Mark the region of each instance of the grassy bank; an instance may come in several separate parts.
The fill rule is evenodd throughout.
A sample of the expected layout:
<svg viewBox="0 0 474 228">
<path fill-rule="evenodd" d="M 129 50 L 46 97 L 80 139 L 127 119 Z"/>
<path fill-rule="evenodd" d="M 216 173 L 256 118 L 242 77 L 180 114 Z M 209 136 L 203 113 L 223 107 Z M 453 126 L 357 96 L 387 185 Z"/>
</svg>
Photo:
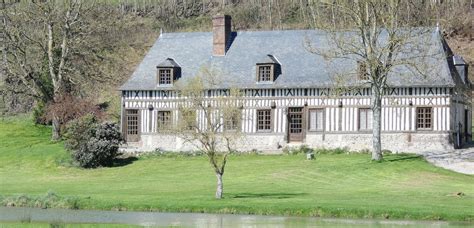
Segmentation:
<svg viewBox="0 0 474 228">
<path fill-rule="evenodd" d="M 78 199 L 74 202 L 75 208 L 89 209 L 198 212 L 323 216 L 348 217 L 353 218 L 432 219 L 474 221 L 474 176 L 460 174 L 432 166 L 421 158 L 413 155 L 389 155 L 383 163 L 371 162 L 368 154 L 346 154 L 320 155 L 313 161 L 304 161 L 304 155 L 263 156 L 253 155 L 231 156 L 224 178 L 224 200 L 214 200 L 215 176 L 204 157 L 164 156 L 146 157 L 116 167 L 87 170 L 64 165 L 68 157 L 61 144 L 49 142 L 50 129 L 42 126 L 35 126 L 25 119 L 0 120 L 0 193 L 3 197 L 3 204 L 21 194 L 37 199 L 49 192 L 68 199 Z M 463 193 L 462 197 L 456 194 Z"/>
</svg>

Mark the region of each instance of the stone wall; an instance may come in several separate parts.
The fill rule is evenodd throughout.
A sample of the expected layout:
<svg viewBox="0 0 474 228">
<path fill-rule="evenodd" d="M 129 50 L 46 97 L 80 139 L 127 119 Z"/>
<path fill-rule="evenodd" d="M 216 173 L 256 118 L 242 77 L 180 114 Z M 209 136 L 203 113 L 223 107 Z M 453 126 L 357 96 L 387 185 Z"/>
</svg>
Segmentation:
<svg viewBox="0 0 474 228">
<path fill-rule="evenodd" d="M 453 145 L 450 141 L 449 133 L 441 133 L 437 134 L 429 133 L 386 133 L 382 135 L 382 149 L 398 153 L 402 152 L 419 153 L 428 151 L 452 149 Z M 311 147 L 323 147 L 328 148 L 347 147 L 351 150 L 357 151 L 364 150 L 371 150 L 372 146 L 372 134 L 367 134 L 315 134 L 307 135 L 305 143 L 306 144 Z"/>
<path fill-rule="evenodd" d="M 372 134 L 352 134 L 348 133 L 334 134 L 318 134 L 312 133 L 306 135 L 305 141 L 300 143 L 287 143 L 284 134 L 249 134 L 242 138 L 236 143 L 236 147 L 241 151 L 249 151 L 254 150 L 261 151 L 265 153 L 280 153 L 284 147 L 296 147 L 302 145 L 306 145 L 313 148 L 339 148 L 346 147 L 353 151 L 367 150 L 371 150 L 372 146 Z M 451 142 L 449 133 L 386 133 L 382 135 L 382 148 L 394 152 L 402 152 L 419 153 L 429 151 L 435 151 L 452 149 L 453 146 Z M 122 150 L 127 152 L 153 151 L 157 149 L 164 151 L 189 151 L 197 149 L 193 144 L 187 143 L 182 139 L 173 135 L 153 134 L 143 134 L 140 142 L 129 145 Z"/>
</svg>

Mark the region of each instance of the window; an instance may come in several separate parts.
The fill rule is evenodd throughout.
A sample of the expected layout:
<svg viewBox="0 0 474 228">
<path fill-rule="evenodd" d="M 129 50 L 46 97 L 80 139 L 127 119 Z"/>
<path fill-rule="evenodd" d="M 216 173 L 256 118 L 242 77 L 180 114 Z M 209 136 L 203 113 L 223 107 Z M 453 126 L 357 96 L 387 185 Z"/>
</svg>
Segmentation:
<svg viewBox="0 0 474 228">
<path fill-rule="evenodd" d="M 358 79 L 361 80 L 370 80 L 369 75 L 367 71 L 367 67 L 366 63 L 359 61 L 358 64 Z"/>
<path fill-rule="evenodd" d="M 160 69 L 158 70 L 159 84 L 162 85 L 168 85 L 172 84 L 172 70 L 170 69 Z"/>
<path fill-rule="evenodd" d="M 239 122 L 240 117 L 240 113 L 229 113 L 228 115 L 224 115 L 223 125 L 224 129 L 224 130 L 233 131 L 239 129 L 240 121 Z"/>
<path fill-rule="evenodd" d="M 271 126 L 272 120 L 271 113 L 271 109 L 266 109 L 268 110 L 257 110 L 257 131 L 271 131 Z"/>
<path fill-rule="evenodd" d="M 157 128 L 160 130 L 167 130 L 171 129 L 172 122 L 171 117 L 171 111 L 158 111 L 157 120 Z"/>
<path fill-rule="evenodd" d="M 238 124 L 237 120 L 235 119 L 237 118 L 231 117 L 230 118 L 224 119 L 224 130 L 237 130 Z"/>
<path fill-rule="evenodd" d="M 364 131 L 371 130 L 372 128 L 372 110 L 369 108 L 360 108 L 359 111 L 359 129 L 360 131 Z"/>
<path fill-rule="evenodd" d="M 183 109 L 185 110 L 181 110 L 180 115 L 181 120 L 180 123 L 183 130 L 194 130 L 196 126 L 196 111 L 187 109 Z"/>
<path fill-rule="evenodd" d="M 258 68 L 258 82 L 269 82 L 273 81 L 272 78 L 272 66 L 270 65 L 259 65 Z"/>
<path fill-rule="evenodd" d="M 309 130 L 312 131 L 322 131 L 323 129 L 323 113 L 324 109 L 310 109 L 309 112 Z"/>
<path fill-rule="evenodd" d="M 430 107 L 419 107 L 416 109 L 417 113 L 417 129 L 420 130 L 431 130 L 432 126 L 432 108 Z"/>
</svg>

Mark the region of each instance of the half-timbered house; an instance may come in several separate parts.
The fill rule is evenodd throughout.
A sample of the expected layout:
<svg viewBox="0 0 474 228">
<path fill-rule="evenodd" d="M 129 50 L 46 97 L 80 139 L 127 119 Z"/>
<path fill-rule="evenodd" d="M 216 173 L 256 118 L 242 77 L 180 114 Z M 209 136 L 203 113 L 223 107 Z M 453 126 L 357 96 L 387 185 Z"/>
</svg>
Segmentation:
<svg viewBox="0 0 474 228">
<path fill-rule="evenodd" d="M 342 60 L 333 64 L 327 64 L 324 58 L 309 51 L 305 44 L 308 37 L 317 42 L 324 43 L 324 32 L 316 30 L 256 31 L 231 32 L 231 18 L 227 16 L 213 17 L 213 32 L 162 33 L 128 81 L 121 87 L 122 127 L 129 150 L 148 151 L 156 149 L 175 151 L 189 150 L 193 148 L 177 136 L 163 130 L 163 126 L 173 124 L 179 116 L 178 103 L 179 97 L 174 87 L 175 82 L 194 77 L 202 66 L 206 65 L 218 68 L 222 73 L 222 85 L 218 88 L 209 89 L 206 94 L 211 101 L 213 97 L 225 95 L 230 85 L 238 88 L 243 92 L 242 119 L 239 127 L 245 136 L 239 146 L 240 150 L 278 151 L 288 145 L 307 145 L 311 147 L 348 147 L 353 150 L 371 149 L 372 112 L 370 106 L 370 87 L 359 87 L 334 96 L 332 74 L 336 70 L 361 71 L 356 61 Z M 442 57 L 431 60 L 430 73 L 426 75 L 403 76 L 403 69 L 389 76 L 388 82 L 389 87 L 382 104 L 382 142 L 384 149 L 409 152 L 444 149 L 460 146 L 471 139 L 471 108 L 469 91 L 470 85 L 467 76 L 467 66 L 460 56 L 454 56 L 437 29 L 433 28 L 430 33 L 422 35 L 428 52 L 441 53 Z M 198 112 L 195 121 L 201 121 Z"/>
</svg>

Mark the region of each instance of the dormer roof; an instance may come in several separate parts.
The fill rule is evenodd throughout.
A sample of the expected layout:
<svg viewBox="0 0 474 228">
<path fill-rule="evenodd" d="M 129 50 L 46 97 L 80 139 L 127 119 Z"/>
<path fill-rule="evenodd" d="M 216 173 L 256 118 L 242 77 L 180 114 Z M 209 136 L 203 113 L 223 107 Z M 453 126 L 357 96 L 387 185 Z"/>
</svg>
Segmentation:
<svg viewBox="0 0 474 228">
<path fill-rule="evenodd" d="M 455 66 L 462 65 L 466 65 L 466 63 L 464 59 L 460 56 L 458 55 L 454 55 L 453 58 L 453 63 Z"/>
<path fill-rule="evenodd" d="M 164 68 L 171 68 L 180 67 L 178 63 L 172 58 L 166 58 L 165 60 L 157 65 L 157 67 Z"/>
<path fill-rule="evenodd" d="M 256 63 L 259 64 L 280 64 L 278 60 L 272 55 L 271 54 L 267 54 L 266 56 Z"/>
</svg>

